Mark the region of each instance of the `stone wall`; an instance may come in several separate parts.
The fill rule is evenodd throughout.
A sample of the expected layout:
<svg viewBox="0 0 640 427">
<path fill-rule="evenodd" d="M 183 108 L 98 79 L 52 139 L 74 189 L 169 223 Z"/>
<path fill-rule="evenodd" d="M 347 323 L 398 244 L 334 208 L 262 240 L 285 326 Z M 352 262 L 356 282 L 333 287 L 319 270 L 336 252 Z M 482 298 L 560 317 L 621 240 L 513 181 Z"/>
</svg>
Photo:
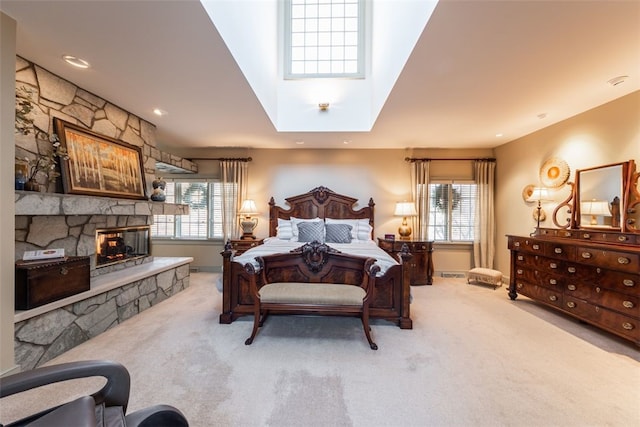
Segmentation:
<svg viewBox="0 0 640 427">
<path fill-rule="evenodd" d="M 151 195 L 151 183 L 155 177 L 156 161 L 161 161 L 180 168 L 186 171 L 197 172 L 197 165 L 191 161 L 160 151 L 156 145 L 155 126 L 100 97 L 86 91 L 38 66 L 20 57 L 16 57 L 16 110 L 20 109 L 19 102 L 28 102 L 31 108 L 23 120 L 17 119 L 15 136 L 16 148 L 16 157 L 21 159 L 26 158 L 35 159 L 37 155 L 52 152 L 50 138 L 53 133 L 53 119 L 58 118 L 112 138 L 117 139 L 141 148 L 148 191 Z M 42 174 L 37 178 L 41 184 L 47 184 L 46 176 Z M 49 185 L 48 191 L 56 191 L 53 183 Z"/>
<path fill-rule="evenodd" d="M 17 323 L 15 327 L 15 353 L 16 363 L 25 371 L 41 365 L 55 357 L 115 326 L 179 292 L 189 286 L 189 263 L 160 273 L 59 308 Z"/>
</svg>

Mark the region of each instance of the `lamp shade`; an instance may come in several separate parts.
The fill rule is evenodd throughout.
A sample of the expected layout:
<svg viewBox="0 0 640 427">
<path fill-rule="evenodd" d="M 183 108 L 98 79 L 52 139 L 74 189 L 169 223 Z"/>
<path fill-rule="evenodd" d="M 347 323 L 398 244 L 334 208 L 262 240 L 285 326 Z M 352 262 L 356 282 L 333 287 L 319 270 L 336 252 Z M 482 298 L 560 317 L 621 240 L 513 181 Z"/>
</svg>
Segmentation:
<svg viewBox="0 0 640 427">
<path fill-rule="evenodd" d="M 609 207 L 609 203 L 606 201 L 593 200 L 591 201 L 581 202 L 581 213 L 585 215 L 602 216 L 612 216 Z"/>
<path fill-rule="evenodd" d="M 529 200 L 534 201 L 552 201 L 549 190 L 545 187 L 535 187 L 532 192 L 531 197 L 530 195 Z"/>
<path fill-rule="evenodd" d="M 397 216 L 407 217 L 408 216 L 417 216 L 417 212 L 415 206 L 413 202 L 397 202 L 396 205 L 394 215 Z"/>
<path fill-rule="evenodd" d="M 245 199 L 247 200 L 244 200 L 239 211 L 238 212 L 239 214 L 247 216 L 251 215 L 258 214 L 258 211 L 255 203 L 254 200 L 250 199 Z"/>
</svg>

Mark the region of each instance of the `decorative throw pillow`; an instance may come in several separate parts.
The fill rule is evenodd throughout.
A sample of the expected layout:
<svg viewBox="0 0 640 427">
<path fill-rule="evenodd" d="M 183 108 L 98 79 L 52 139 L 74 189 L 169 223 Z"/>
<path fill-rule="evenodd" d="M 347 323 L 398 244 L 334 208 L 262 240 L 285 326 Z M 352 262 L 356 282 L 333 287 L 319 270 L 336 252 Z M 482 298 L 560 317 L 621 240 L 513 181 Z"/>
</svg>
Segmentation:
<svg viewBox="0 0 640 427">
<path fill-rule="evenodd" d="M 351 231 L 353 227 L 347 224 L 326 224 L 325 229 L 325 243 L 351 243 L 352 238 Z"/>
<path fill-rule="evenodd" d="M 326 218 L 325 221 L 326 224 L 346 224 L 351 226 L 351 236 L 352 240 L 353 240 L 357 239 L 358 225 L 359 220 L 355 219 L 342 219 Z"/>
<path fill-rule="evenodd" d="M 307 221 L 298 223 L 298 241 L 301 242 L 314 242 L 312 241 L 323 242 L 324 240 L 324 223 L 320 221 Z"/>
<path fill-rule="evenodd" d="M 298 229 L 298 225 L 302 222 L 317 222 L 324 223 L 322 219 L 318 217 L 310 219 L 304 219 L 293 217 L 291 217 L 291 223 L 293 236 L 291 240 L 294 241 L 299 241 L 298 235 L 299 233 Z"/>
</svg>

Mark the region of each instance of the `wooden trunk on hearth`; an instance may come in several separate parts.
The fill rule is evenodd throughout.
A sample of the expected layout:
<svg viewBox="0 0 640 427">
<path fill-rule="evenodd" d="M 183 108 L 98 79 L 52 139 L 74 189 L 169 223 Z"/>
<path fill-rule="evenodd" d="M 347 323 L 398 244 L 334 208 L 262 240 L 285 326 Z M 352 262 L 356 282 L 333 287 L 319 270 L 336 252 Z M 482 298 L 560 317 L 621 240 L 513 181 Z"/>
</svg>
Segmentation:
<svg viewBox="0 0 640 427">
<path fill-rule="evenodd" d="M 88 256 L 81 257 L 67 257 L 63 260 L 43 261 L 32 263 L 17 261 L 15 269 L 15 310 L 27 310 L 65 298 L 90 289 L 90 261 Z"/>
</svg>

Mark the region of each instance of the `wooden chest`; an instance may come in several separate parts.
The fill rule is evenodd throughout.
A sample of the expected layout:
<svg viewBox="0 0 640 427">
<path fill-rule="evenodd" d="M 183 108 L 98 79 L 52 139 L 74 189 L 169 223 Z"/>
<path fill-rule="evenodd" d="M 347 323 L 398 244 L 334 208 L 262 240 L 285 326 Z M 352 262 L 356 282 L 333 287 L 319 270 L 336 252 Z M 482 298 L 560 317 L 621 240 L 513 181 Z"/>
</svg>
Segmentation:
<svg viewBox="0 0 640 427">
<path fill-rule="evenodd" d="M 59 261 L 32 263 L 16 263 L 15 272 L 15 310 L 28 310 L 90 289 L 90 262 L 89 257 L 67 257 L 67 260 Z"/>
<path fill-rule="evenodd" d="M 511 257 L 510 297 L 514 299 L 521 294 L 548 305 L 640 345 L 640 248 L 636 243 L 632 234 L 596 231 L 580 231 L 571 236 L 569 231 L 552 232 L 541 228 L 537 237 L 507 236 Z"/>
</svg>

